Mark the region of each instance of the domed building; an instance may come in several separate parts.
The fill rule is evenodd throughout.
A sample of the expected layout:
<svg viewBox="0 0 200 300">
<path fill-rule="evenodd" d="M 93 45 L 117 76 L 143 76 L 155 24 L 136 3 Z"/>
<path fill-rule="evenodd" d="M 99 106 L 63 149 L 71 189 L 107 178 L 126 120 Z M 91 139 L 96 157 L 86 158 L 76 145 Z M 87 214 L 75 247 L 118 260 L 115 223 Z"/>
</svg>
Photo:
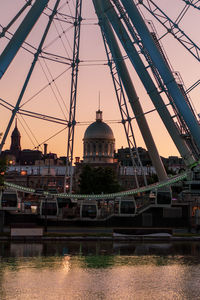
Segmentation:
<svg viewBox="0 0 200 300">
<path fill-rule="evenodd" d="M 115 146 L 115 140 L 113 132 L 109 125 L 104 122 L 103 123 L 102 112 L 100 109 L 96 112 L 96 121 L 89 125 L 86 130 L 84 134 L 83 141 L 83 160 L 79 161 L 80 157 L 76 157 L 74 176 L 73 188 L 78 194 L 80 191 L 80 185 L 79 187 L 80 180 L 80 176 L 82 172 L 84 167 L 89 166 L 96 169 L 100 168 L 112 170 L 117 176 L 119 170 L 119 166 L 118 161 L 114 158 Z"/>
<path fill-rule="evenodd" d="M 98 164 L 113 163 L 114 161 L 115 140 L 112 129 L 102 120 L 102 112 L 103 111 L 99 110 L 96 113 L 96 121 L 89 125 L 85 132 L 83 140 L 83 162 L 85 163 L 94 164 Z"/>
</svg>

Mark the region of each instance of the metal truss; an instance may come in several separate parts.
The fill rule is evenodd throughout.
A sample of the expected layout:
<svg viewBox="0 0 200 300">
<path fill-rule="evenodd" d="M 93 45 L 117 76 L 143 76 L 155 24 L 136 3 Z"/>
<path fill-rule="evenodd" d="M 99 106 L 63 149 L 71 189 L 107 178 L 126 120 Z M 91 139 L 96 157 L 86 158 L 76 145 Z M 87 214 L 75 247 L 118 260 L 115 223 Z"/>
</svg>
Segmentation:
<svg viewBox="0 0 200 300">
<path fill-rule="evenodd" d="M 146 50 L 138 30 L 136 25 L 132 26 L 127 14 L 129 12 L 125 7 L 125 0 L 93 0 L 93 2 L 102 3 L 102 7 L 106 7 L 106 3 L 114 2 L 114 11 L 112 11 L 112 6 L 105 10 L 105 14 L 108 18 L 114 30 L 147 91 L 171 136 L 184 159 L 188 162 L 186 166 L 190 167 L 195 160 L 184 141 L 182 139 L 175 123 L 161 98 L 160 93 L 164 91 L 167 93 L 167 84 L 164 80 L 159 70 L 159 66 L 154 65 L 151 55 L 151 50 Z M 35 65 L 39 57 L 56 61 L 62 63 L 71 64 L 72 74 L 71 81 L 70 106 L 68 128 L 67 157 L 64 191 L 66 193 L 66 180 L 70 178 L 69 187 L 69 194 L 61 194 L 73 197 L 77 197 L 77 195 L 73 195 L 72 190 L 73 177 L 72 170 L 74 143 L 74 137 L 76 121 L 76 108 L 79 61 L 80 36 L 81 22 L 82 0 L 76 0 L 75 8 L 74 27 L 74 35 L 73 56 L 72 60 L 67 60 L 63 57 L 41 51 L 50 26 L 56 14 L 60 0 L 57 0 L 50 16 L 39 46 L 36 50 L 33 61 L 16 104 L 12 109 L 12 115 L 0 146 L 0 154 L 4 144 L 12 123 L 16 114 L 19 113 L 44 119 L 50 121 L 62 122 L 62 120 L 20 109 L 20 104 L 32 74 Z M 144 6 L 167 30 L 166 34 L 170 33 L 200 62 L 200 49 L 179 27 L 179 23 L 185 13 L 186 9 L 181 13 L 175 22 L 170 19 L 152 0 L 134 0 L 139 4 Z M 129 147 L 137 149 L 127 105 L 122 84 L 127 94 L 124 79 L 118 71 L 117 65 L 114 61 L 110 45 L 103 35 L 106 52 L 116 94 Z M 170 185 L 175 181 L 182 180 L 186 177 L 186 173 L 174 179 L 161 179 L 159 183 L 149 186 L 115 194 L 107 194 L 110 198 L 121 195 L 124 196 L 151 190 L 153 188 L 159 188 Z M 44 8 L 40 6 L 40 10 L 34 20 L 32 20 L 32 27 L 22 35 L 18 34 L 21 39 L 18 49 L 14 49 L 15 45 L 16 36 L 11 37 L 12 47 L 15 52 L 12 56 L 12 60 L 20 47 L 21 47 L 32 28 L 37 21 L 37 17 L 42 13 Z M 3 37 L 8 30 L 32 1 L 28 1 L 15 17 L 3 30 L 0 34 Z M 1 71 L 2 77 L 11 61 L 0 56 L 0 59 L 7 64 Z M 192 0 L 186 1 L 182 0 L 187 4 L 199 8 L 198 4 L 200 1 Z M 153 73 L 160 91 L 158 91 L 148 71 L 150 68 Z M 148 63 L 147 68 L 142 62 L 140 55 L 144 54 Z M 94 198 L 103 198 L 107 195 L 95 195 Z M 10 106 L 6 107 L 6 103 L 2 102 L 0 104 L 11 110 Z M 22 22 L 21 28 L 26 28 L 26 23 Z M 37 0 L 34 2 L 41 6 L 41 1 Z M 49 0 L 44 0 L 42 5 L 47 4 Z M 123 25 L 124 23 L 129 31 L 129 35 Z M 165 58 L 160 48 L 159 50 L 164 60 Z M 158 48 L 159 48 L 159 42 L 154 41 Z M 81 195 L 81 198 L 85 198 L 89 195 Z M 188 104 L 188 99 L 182 100 Z M 31 15 L 31 8 L 27 16 Z M 139 50 L 135 50 L 139 45 Z M 165 64 L 163 59 L 161 64 Z M 115 13 L 118 9 L 119 14 Z M 171 80 L 173 84 L 175 80 Z M 197 140 L 199 141 L 199 135 Z M 134 156 L 132 152 L 133 160 Z"/>
<path fill-rule="evenodd" d="M 25 115 L 26 116 L 35 118 L 40 119 L 46 121 L 52 122 L 63 125 L 67 126 L 68 122 L 66 120 L 51 116 L 34 112 L 26 110 L 19 108 L 17 113 L 21 115 Z M 0 98 L 0 105 L 7 109 L 11 111 L 14 109 L 14 106 L 10 104 L 6 101 Z"/>
<path fill-rule="evenodd" d="M 187 89 L 186 91 L 187 95 L 189 93 L 200 84 L 200 79 L 198 80 Z"/>
<path fill-rule="evenodd" d="M 139 48 L 138 54 L 143 54 L 146 59 L 147 62 L 149 67 L 150 67 L 156 81 L 160 90 L 160 91 L 164 91 L 164 84 L 162 79 L 157 69 L 154 65 L 152 60 L 151 57 L 148 52 L 144 47 L 141 40 L 132 24 L 131 23 L 129 18 L 124 8 L 118 0 L 111 0 L 116 7 L 119 13 L 119 18 L 121 18 L 124 22 L 131 35 L 133 39 L 134 44 L 137 44 Z M 151 33 L 154 40 L 155 42 L 155 35 L 152 31 Z"/>
<path fill-rule="evenodd" d="M 25 10 L 28 6 L 30 6 L 33 0 L 28 0 L 27 2 L 16 15 L 9 23 L 7 26 L 2 28 L 2 32 L 0 34 L 0 38 L 4 37 L 6 32 L 8 31 L 8 30 L 15 22 Z"/>
<path fill-rule="evenodd" d="M 185 137 L 188 145 L 197 158 L 199 154 L 197 147 L 183 118 L 179 112 L 173 99 L 164 83 L 159 71 L 153 62 L 150 55 L 147 50 L 144 46 L 136 31 L 131 22 L 124 8 L 118 0 L 111 0 L 116 6 L 119 12 L 119 18 L 123 20 L 130 33 L 132 37 L 134 42 L 138 45 L 140 53 L 143 54 L 149 66 L 161 92 L 164 92 L 169 100 L 174 112 L 173 118 L 176 118 L 177 123 L 180 136 Z M 166 64 L 176 80 L 178 86 L 185 100 L 188 105 L 188 107 L 192 112 L 195 119 L 197 120 L 196 116 L 193 109 L 191 105 L 187 94 L 184 88 L 184 85 L 180 76 L 177 72 L 172 72 L 170 64 L 161 45 L 157 36 L 152 27 L 150 32 L 154 42 Z"/>
<path fill-rule="evenodd" d="M 108 65 L 110 69 L 111 74 L 116 95 L 117 100 L 119 107 L 122 120 L 122 124 L 123 124 L 127 141 L 130 152 L 131 161 L 132 161 L 133 168 L 139 166 L 140 166 L 143 171 L 143 167 L 137 147 L 135 138 L 131 121 L 132 120 L 129 114 L 128 107 L 126 102 L 126 98 L 124 92 L 120 76 L 117 71 L 117 68 L 111 53 L 109 50 L 109 47 L 106 41 L 105 35 L 104 34 L 102 30 L 101 29 L 104 44 L 108 61 Z M 138 177 L 137 176 L 136 172 L 135 171 L 134 176 L 135 176 L 136 186 L 139 187 Z M 147 181 L 144 172 L 143 172 L 143 176 L 145 185 L 147 185 Z M 135 155 L 137 159 L 137 164 L 134 157 Z"/>
<path fill-rule="evenodd" d="M 42 1 L 36 0 L 34 4 L 29 11 L 22 22 L 19 26 L 6 47 L 0 56 L 0 78 L 2 78 L 12 61 L 22 45 L 26 38 L 33 28 L 48 3 L 49 0 L 46 0 Z M 51 17 L 48 24 L 52 22 Z M 52 15 L 54 15 L 54 11 L 53 10 Z M 46 33 L 45 31 L 44 36 Z"/>
<path fill-rule="evenodd" d="M 199 9 L 200 11 L 200 0 L 181 0 L 184 1 L 187 5 L 192 6 L 195 8 Z"/>
<path fill-rule="evenodd" d="M 0 145 L 0 155 L 2 151 L 2 150 L 14 119 L 19 109 L 21 101 L 27 88 L 29 81 L 31 77 L 41 51 L 47 35 L 51 26 L 55 14 L 56 14 L 58 6 L 59 6 L 60 0 L 57 0 L 55 4 L 54 8 L 50 17 L 41 40 L 39 44 L 38 48 L 34 56 L 34 58 L 25 80 L 24 84 L 22 88 L 14 109 L 12 110 L 12 114 L 5 132 Z M 17 50 L 15 47 L 15 41 L 16 37 L 21 34 L 20 33 L 19 29 L 20 27 L 20 30 L 23 30 L 23 23 L 25 26 L 24 21 L 23 21 L 21 25 L 20 25 L 16 33 L 16 36 L 13 36 L 13 40 L 11 40 L 10 48 L 9 48 L 12 53 L 12 55 L 9 60 L 4 59 L 4 57 L 2 53 L 1 57 L 3 62 L 5 61 L 6 62 L 4 70 L 8 67 L 9 64 L 14 57 L 16 53 Z M 25 40 L 26 36 L 26 34 L 20 37 L 21 44 Z M 42 10 L 43 6 L 41 7 L 40 8 L 39 13 L 41 14 Z M 36 19 L 34 23 L 32 19 L 32 27 L 36 21 Z M 28 22 L 28 18 L 25 18 L 25 21 Z M 7 51 L 6 56 L 10 53 Z M 37 5 L 37 3 L 41 4 L 39 2 L 35 2 Z M 7 48 L 6 48 L 3 53 L 5 52 Z M 26 17 L 30 16 L 28 14 Z M 47 3 L 47 0 L 44 2 Z M 37 14 L 36 18 L 39 15 Z"/>
<path fill-rule="evenodd" d="M 68 126 L 68 133 L 67 152 L 66 167 L 66 171 L 64 183 L 64 191 L 66 191 L 66 181 L 68 177 L 69 179 L 69 189 L 71 193 L 72 191 L 73 180 L 72 167 L 73 160 L 74 140 L 74 136 L 76 121 L 75 117 L 76 115 L 76 105 L 77 91 L 78 73 L 78 69 L 80 60 L 79 60 L 80 38 L 80 32 L 82 17 L 81 18 L 82 6 L 82 0 L 76 0 L 75 18 L 74 25 L 74 38 L 73 53 L 73 57 L 71 66 L 72 70 L 71 84 L 70 103 L 69 117 Z"/>
<path fill-rule="evenodd" d="M 178 40 L 199 62 L 200 60 L 200 47 L 194 43 L 186 33 L 179 27 L 178 22 L 175 22 L 168 17 L 152 0 L 138 0 L 137 3 L 138 4 L 142 5 L 147 11 L 153 15 L 153 17 L 163 25 L 167 31 L 166 35 L 167 34 L 170 34 L 174 36 L 174 38 Z M 184 2 L 190 2 L 186 4 L 191 4 L 192 6 L 192 1 L 186 1 Z M 195 1 L 198 2 L 200 1 Z"/>
<path fill-rule="evenodd" d="M 99 24 L 101 27 L 106 37 L 106 40 L 108 45 L 114 61 L 115 61 L 116 69 L 120 77 L 120 79 L 126 92 L 130 105 L 135 116 L 142 135 L 145 143 L 149 152 L 152 162 L 156 169 L 158 176 L 159 180 L 163 180 L 167 178 L 166 172 L 160 157 L 152 135 L 147 122 L 144 115 L 140 102 L 134 87 L 133 82 L 130 75 L 127 67 L 125 63 L 119 46 L 112 27 L 112 22 L 106 14 L 105 12 L 110 11 L 111 13 L 114 9 L 109 2 L 105 3 L 105 1 L 93 0 L 95 10 L 99 20 Z M 126 49 L 127 55 L 132 57 L 129 51 L 133 50 L 133 46 L 132 42 L 129 38 L 128 35 L 123 27 L 119 25 L 120 19 L 116 14 L 114 17 L 116 21 L 114 28 L 114 30 L 117 29 L 116 32 L 121 42 Z M 108 5 L 112 7 L 112 11 L 108 9 Z M 129 49 L 127 52 L 127 43 L 129 43 Z M 107 6 L 104 9 L 104 4 Z M 145 70 L 143 73 L 148 71 Z M 125 42 L 125 44 L 122 43 Z"/>
<path fill-rule="evenodd" d="M 51 194 L 45 190 L 42 195 L 50 195 L 56 197 L 68 198 L 75 199 L 92 199 L 96 200 L 103 199 L 112 199 L 112 201 L 114 197 L 124 197 L 128 196 L 135 195 L 153 190 L 160 189 L 164 187 L 170 186 L 175 183 L 184 180 L 189 177 L 191 172 L 192 171 L 188 170 L 187 171 L 182 173 L 175 176 L 173 176 L 163 181 L 159 182 L 146 186 L 138 188 L 120 192 L 107 194 L 97 194 L 93 195 L 89 194 L 77 194 L 71 193 Z M 4 182 L 5 186 L 9 188 L 11 188 L 15 190 L 25 192 L 31 194 L 37 194 L 36 190 L 34 189 L 21 186 L 8 182 Z M 199 164 L 199 161 L 194 164 L 196 165 Z"/>
<path fill-rule="evenodd" d="M 191 152 L 186 143 L 181 136 L 175 123 L 172 119 L 171 115 L 167 109 L 165 104 L 152 79 L 137 50 L 136 49 L 135 44 L 131 39 L 122 23 L 122 19 L 117 13 L 114 8 L 111 4 L 109 0 L 105 0 L 101 2 L 105 13 L 121 43 L 138 75 L 158 112 L 163 122 L 171 136 L 180 153 L 184 158 L 186 165 L 190 165 L 195 160 Z M 151 40 L 150 45 L 154 50 L 150 49 L 153 54 L 152 61 L 154 57 L 157 63 L 157 59 L 159 56 L 159 69 L 164 66 L 166 71 L 167 67 L 153 42 L 152 38 L 149 37 L 149 31 L 147 35 L 144 36 Z M 185 101 L 181 95 L 180 91 L 176 85 L 174 79 L 170 73 L 168 68 L 167 76 L 170 77 L 170 83 L 172 82 L 173 86 L 182 100 L 183 103 L 185 107 L 186 105 Z M 125 4 L 130 5 L 134 3 L 130 1 L 126 2 L 124 0 L 120 0 L 122 1 L 127 13 L 130 13 L 129 7 L 127 8 Z M 196 131 L 197 125 L 195 122 L 193 115 L 189 114 L 193 123 L 195 123 L 195 133 Z M 139 22 L 143 28 L 144 26 L 144 21 L 140 18 Z M 199 135 L 195 134 L 195 138 L 199 139 Z M 137 9 L 135 9 L 138 18 L 138 14 Z M 148 49 L 145 44 L 143 47 Z M 166 81 L 166 73 L 164 77 Z M 137 28 L 139 25 L 137 22 Z M 197 130 L 199 132 L 199 126 Z M 136 21 L 134 19 L 134 24 Z M 192 130 L 194 131 L 194 127 Z"/>
</svg>

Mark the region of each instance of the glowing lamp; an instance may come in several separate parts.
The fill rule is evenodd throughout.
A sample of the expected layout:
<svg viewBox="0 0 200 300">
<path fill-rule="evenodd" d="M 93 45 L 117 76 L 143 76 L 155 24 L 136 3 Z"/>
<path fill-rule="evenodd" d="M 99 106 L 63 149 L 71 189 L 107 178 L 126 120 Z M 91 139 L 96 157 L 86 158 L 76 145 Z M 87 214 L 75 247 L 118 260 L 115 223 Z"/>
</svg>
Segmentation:
<svg viewBox="0 0 200 300">
<path fill-rule="evenodd" d="M 20 174 L 23 176 L 27 175 L 27 171 L 23 170 L 22 170 Z"/>
</svg>

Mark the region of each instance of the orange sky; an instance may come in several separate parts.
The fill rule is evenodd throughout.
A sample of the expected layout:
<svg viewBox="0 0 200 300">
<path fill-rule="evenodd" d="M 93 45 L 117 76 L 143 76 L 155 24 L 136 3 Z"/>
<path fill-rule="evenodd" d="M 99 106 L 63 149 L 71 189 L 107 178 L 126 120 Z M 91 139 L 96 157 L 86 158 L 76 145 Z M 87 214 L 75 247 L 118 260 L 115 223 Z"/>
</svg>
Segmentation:
<svg viewBox="0 0 200 300">
<path fill-rule="evenodd" d="M 75 130 L 75 141 L 74 156 L 82 156 L 82 138 L 89 123 L 95 121 L 95 112 L 98 108 L 99 91 L 104 120 L 120 120 L 120 115 L 109 69 L 105 62 L 106 57 L 102 40 L 91 0 L 83 0 L 83 19 L 81 31 L 80 62 L 78 83 L 76 120 L 78 123 Z M 56 117 L 68 119 L 68 111 L 70 95 L 71 73 L 69 69 L 65 74 L 58 79 L 53 87 L 53 92 L 50 87 L 46 88 L 25 105 L 22 108 Z M 33 56 L 25 50 L 21 49 L 0 82 L 1 98 L 14 105 L 16 102 L 32 60 Z M 180 72 L 187 88 L 199 79 L 199 66 L 197 60 L 190 55 L 172 36 L 168 35 L 161 41 L 174 70 Z M 18 127 L 22 136 L 21 143 L 23 149 L 27 148 L 32 149 L 63 128 L 64 126 L 32 118 L 19 116 Z M 24 103 L 46 86 L 47 82 L 46 75 L 51 81 L 69 67 L 63 64 L 40 60 L 36 67 L 27 90 L 22 101 Z M 52 53 L 71 56 L 73 32 L 68 24 L 54 22 L 45 45 L 45 50 Z M 156 112 L 146 116 L 161 156 L 179 155 Z M 190 8 L 180 24 L 181 28 L 199 45 L 200 11 Z M 13 0 L 8 0 L 1 3 L 0 24 L 6 26 L 11 19 L 26 1 L 22 0 L 15 0 L 13 6 Z M 134 70 L 128 62 L 129 69 L 133 82 L 141 101 L 144 111 L 151 110 L 153 106 Z M 155 0 L 164 10 L 174 21 L 184 6 L 184 2 L 180 0 Z M 59 135 L 48 141 L 48 150 L 66 156 L 67 132 L 66 130 Z M 127 145 L 123 127 L 120 123 L 109 122 L 116 139 L 116 149 Z M 46 23 L 47 18 L 44 14 L 27 39 L 30 44 L 36 46 Z M 0 132 L 4 132 L 10 116 L 10 112 L 1 106 L 0 111 L 1 121 Z M 199 91 L 200 85 L 189 94 L 197 112 L 200 112 Z M 136 124 L 134 120 L 133 125 L 137 141 L 137 145 L 145 147 Z M 153 21 L 159 36 L 166 32 L 150 15 L 146 14 L 146 18 Z M 56 29 L 60 32 L 68 28 L 68 30 L 61 38 L 55 41 Z M 7 42 L 7 38 L 2 38 L 0 46 L 2 52 Z M 9 133 L 4 149 L 10 148 L 10 135 Z M 9 32 L 14 32 L 16 26 L 12 26 Z M 56 2 L 50 0 L 50 8 Z M 35 135 L 31 135 L 30 130 Z M 14 127 L 13 123 L 11 133 Z M 45 71 L 45 76 L 42 67 Z"/>
</svg>

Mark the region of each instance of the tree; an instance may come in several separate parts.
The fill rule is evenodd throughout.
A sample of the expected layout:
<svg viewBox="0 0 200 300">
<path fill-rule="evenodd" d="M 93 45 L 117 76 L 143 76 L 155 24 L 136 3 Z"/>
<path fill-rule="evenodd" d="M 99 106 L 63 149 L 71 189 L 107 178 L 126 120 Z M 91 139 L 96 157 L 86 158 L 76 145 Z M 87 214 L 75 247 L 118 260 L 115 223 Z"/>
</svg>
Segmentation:
<svg viewBox="0 0 200 300">
<path fill-rule="evenodd" d="M 148 180 L 148 185 L 158 182 L 158 178 L 157 174 L 152 174 L 152 175 L 148 177 L 147 182 Z"/>
<path fill-rule="evenodd" d="M 80 183 L 79 185 L 81 194 L 92 194 L 111 193 L 120 191 L 120 186 L 117 181 L 116 177 L 112 169 L 110 168 L 105 168 L 101 167 L 93 168 L 88 165 L 86 165 L 83 169 L 81 174 L 80 177 Z"/>
</svg>

